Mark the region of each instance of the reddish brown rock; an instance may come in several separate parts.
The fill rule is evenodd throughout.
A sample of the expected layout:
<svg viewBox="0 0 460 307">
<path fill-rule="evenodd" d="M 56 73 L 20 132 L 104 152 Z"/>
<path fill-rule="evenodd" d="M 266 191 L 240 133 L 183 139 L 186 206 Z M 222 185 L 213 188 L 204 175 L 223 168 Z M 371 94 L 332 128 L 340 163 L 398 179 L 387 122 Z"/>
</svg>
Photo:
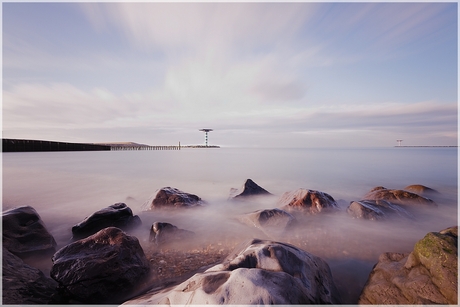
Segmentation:
<svg viewBox="0 0 460 307">
<path fill-rule="evenodd" d="M 51 277 L 59 283 L 59 288 L 64 295 L 79 302 L 91 304 L 112 303 L 121 303 L 150 271 L 149 263 L 141 247 L 137 238 L 128 235 L 118 228 L 108 227 L 87 238 L 74 242 L 57 251 L 53 257 L 53 265 L 50 273 Z"/>
<path fill-rule="evenodd" d="M 298 189 L 294 191 L 287 192 L 282 195 L 278 201 L 278 207 L 289 212 L 294 211 L 300 211 L 306 213 L 312 214 L 316 214 L 321 212 L 325 210 L 333 210 L 338 209 L 338 205 L 332 196 L 326 193 L 318 191 L 305 189 Z"/>
<path fill-rule="evenodd" d="M 156 195 L 143 204 L 142 208 L 146 211 L 148 210 L 161 209 L 167 209 L 188 208 L 200 206 L 204 204 L 202 199 L 196 195 L 188 193 L 181 191 L 176 188 L 164 187 L 157 191 Z"/>
<path fill-rule="evenodd" d="M 395 204 L 413 206 L 437 206 L 437 204 L 432 200 L 428 198 L 418 195 L 414 193 L 403 190 L 396 190 L 388 189 L 384 187 L 375 187 L 368 193 L 363 197 L 363 200 L 385 200 Z"/>
</svg>

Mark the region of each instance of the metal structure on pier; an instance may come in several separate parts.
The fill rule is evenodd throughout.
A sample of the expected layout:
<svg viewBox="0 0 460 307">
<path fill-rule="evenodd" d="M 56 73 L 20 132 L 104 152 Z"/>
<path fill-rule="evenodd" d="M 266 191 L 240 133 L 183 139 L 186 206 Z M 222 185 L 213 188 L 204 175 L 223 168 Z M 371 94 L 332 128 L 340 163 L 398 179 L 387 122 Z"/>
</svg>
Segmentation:
<svg viewBox="0 0 460 307">
<path fill-rule="evenodd" d="M 398 139 L 397 142 L 398 143 L 398 147 L 402 146 L 401 145 L 401 142 L 404 140 Z"/>
<path fill-rule="evenodd" d="M 205 132 L 205 146 L 208 147 L 208 132 L 213 131 L 213 129 L 200 129 L 199 131 Z"/>
</svg>

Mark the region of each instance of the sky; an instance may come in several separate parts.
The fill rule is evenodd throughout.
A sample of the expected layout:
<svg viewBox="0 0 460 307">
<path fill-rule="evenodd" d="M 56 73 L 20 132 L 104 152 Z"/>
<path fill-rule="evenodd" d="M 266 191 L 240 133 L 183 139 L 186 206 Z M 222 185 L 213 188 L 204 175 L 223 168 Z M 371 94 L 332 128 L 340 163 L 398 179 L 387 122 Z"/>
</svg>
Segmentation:
<svg viewBox="0 0 460 307">
<path fill-rule="evenodd" d="M 36 139 L 70 142 L 134 142 L 152 145 L 204 144 L 203 128 L 215 129 L 209 135 L 209 144 L 231 147 L 352 147 L 396 146 L 396 139 L 403 139 L 402 145 L 458 145 L 458 7 L 456 2 L 432 3 L 428 2 L 382 3 L 371 2 L 341 3 L 202 2 L 198 3 L 141 2 L 3 3 L 2 7 L 2 133 L 4 138 Z"/>
</svg>

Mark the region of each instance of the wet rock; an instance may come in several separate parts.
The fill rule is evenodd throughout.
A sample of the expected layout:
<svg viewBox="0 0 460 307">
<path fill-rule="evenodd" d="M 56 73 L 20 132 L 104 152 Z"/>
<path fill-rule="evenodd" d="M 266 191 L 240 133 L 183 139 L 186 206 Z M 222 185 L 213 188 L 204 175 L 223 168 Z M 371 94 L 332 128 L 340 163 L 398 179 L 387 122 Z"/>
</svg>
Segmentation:
<svg viewBox="0 0 460 307">
<path fill-rule="evenodd" d="M 12 253 L 22 258 L 34 255 L 52 255 L 56 250 L 56 243 L 54 238 L 48 231 L 36 210 L 29 206 L 24 206 L 4 211 L 2 214 L 3 234 L 2 232 L 3 242 L 3 246 Z"/>
<path fill-rule="evenodd" d="M 251 179 L 247 179 L 246 181 L 240 189 L 233 188 L 230 190 L 230 194 L 229 199 L 241 199 L 253 196 L 268 195 L 273 195 L 258 185 L 252 180 Z"/>
<path fill-rule="evenodd" d="M 154 222 L 150 230 L 150 234 L 149 241 L 154 243 L 159 246 L 173 242 L 177 242 L 185 240 L 190 239 L 195 235 L 193 232 L 187 230 L 181 229 L 169 223 L 159 222 Z"/>
<path fill-rule="evenodd" d="M 355 218 L 373 220 L 380 220 L 388 218 L 390 216 L 395 215 L 403 217 L 412 219 L 413 217 L 409 212 L 402 207 L 384 200 L 378 200 L 374 201 L 368 200 L 364 200 L 360 201 L 352 201 L 347 209 L 348 214 Z"/>
<path fill-rule="evenodd" d="M 284 193 L 278 201 L 278 207 L 289 212 L 296 211 L 300 211 L 306 213 L 312 214 L 316 214 L 322 212 L 323 210 L 338 209 L 338 205 L 332 196 L 326 193 L 318 191 L 305 189 L 298 189 L 293 191 Z"/>
<path fill-rule="evenodd" d="M 423 197 L 414 193 L 402 190 L 396 190 L 388 189 L 384 187 L 378 187 L 374 188 L 362 198 L 365 200 L 385 200 L 394 204 L 402 205 L 423 206 L 438 206 L 435 202 L 429 198 Z"/>
<path fill-rule="evenodd" d="M 282 234 L 286 230 L 295 224 L 296 220 L 294 216 L 287 212 L 280 209 L 276 208 L 274 209 L 270 209 L 260 210 L 242 215 L 238 216 L 238 220 L 243 223 L 249 226 L 258 228 L 259 229 L 269 236 L 278 235 Z"/>
<path fill-rule="evenodd" d="M 410 185 L 404 188 L 404 190 L 417 194 L 424 197 L 437 196 L 440 194 L 437 190 L 418 184 L 414 184 L 416 185 Z"/>
<path fill-rule="evenodd" d="M 452 227 L 442 231 L 429 233 L 421 240 L 416 243 L 413 250 L 410 254 L 390 253 L 385 253 L 380 256 L 378 262 L 371 273 L 358 302 L 363 304 L 457 304 L 458 288 L 458 254 L 457 249 L 458 227 Z"/>
<path fill-rule="evenodd" d="M 106 208 L 100 210 L 87 217 L 82 221 L 72 227 L 73 240 L 77 240 L 89 236 L 107 227 L 116 227 L 124 230 L 128 230 L 139 226 L 142 222 L 138 216 L 133 216 L 132 210 L 124 203 L 117 203 Z"/>
<path fill-rule="evenodd" d="M 187 208 L 200 206 L 204 203 L 201 198 L 196 195 L 188 193 L 181 191 L 176 188 L 165 187 L 157 191 L 155 196 L 148 200 L 142 207 L 144 211 L 158 209 L 166 209 Z"/>
<path fill-rule="evenodd" d="M 51 297 L 55 294 L 57 283 L 50 278 L 48 278 L 38 269 L 28 265 L 21 259 L 13 254 L 3 247 L 2 258 L 2 304 L 39 305 L 47 304 L 51 302 Z"/>
<path fill-rule="evenodd" d="M 57 251 L 53 257 L 53 265 L 50 273 L 51 277 L 59 283 L 61 291 L 74 300 L 84 303 L 96 304 L 103 303 L 121 303 L 134 287 L 140 283 L 142 279 L 149 274 L 149 264 L 137 238 L 128 235 L 118 228 L 108 227 L 87 238 L 74 242 Z"/>
<path fill-rule="evenodd" d="M 220 264 L 210 268 L 202 273 L 197 273 L 189 279 L 169 290 L 153 294 L 148 294 L 126 302 L 127 305 L 147 305 L 152 304 L 175 305 L 209 304 L 213 305 L 224 304 L 256 304 L 260 305 L 277 304 L 327 304 L 340 303 L 329 267 L 325 261 L 291 245 L 272 241 L 259 240 L 255 239 L 243 245 Z"/>
</svg>

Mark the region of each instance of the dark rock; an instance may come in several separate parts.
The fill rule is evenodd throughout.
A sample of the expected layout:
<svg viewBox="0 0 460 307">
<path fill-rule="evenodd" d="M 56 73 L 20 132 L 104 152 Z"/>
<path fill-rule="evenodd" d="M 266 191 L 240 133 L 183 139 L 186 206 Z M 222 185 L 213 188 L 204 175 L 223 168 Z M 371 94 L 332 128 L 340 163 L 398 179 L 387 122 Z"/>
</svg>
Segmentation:
<svg viewBox="0 0 460 307">
<path fill-rule="evenodd" d="M 183 192 L 175 188 L 168 187 L 164 187 L 158 191 L 154 197 L 150 199 L 142 206 L 143 210 L 165 209 L 186 208 L 201 206 L 204 203 L 201 198 L 196 195 Z"/>
<path fill-rule="evenodd" d="M 270 236 L 275 235 L 279 235 L 281 234 L 295 224 L 296 218 L 289 213 L 283 210 L 275 208 L 276 209 L 270 209 L 260 210 L 242 215 L 238 216 L 238 220 L 243 223 L 249 226 L 257 228 L 261 230 L 266 234 Z"/>
<path fill-rule="evenodd" d="M 253 181 L 251 179 L 247 179 L 246 181 L 240 189 L 232 188 L 231 187 L 229 199 L 239 199 L 253 196 L 268 195 L 273 195 L 258 185 Z"/>
<path fill-rule="evenodd" d="M 291 245 L 272 241 L 254 240 L 243 245 L 226 259 L 223 263 L 210 268 L 202 273 L 198 273 L 184 282 L 164 292 L 144 295 L 124 303 L 128 305 L 146 305 L 157 304 L 172 305 L 209 304 L 213 305 L 224 304 L 240 304 L 244 305 L 255 304 L 259 305 L 278 304 L 339 304 L 340 300 L 328 264 L 320 258 L 306 252 Z"/>
<path fill-rule="evenodd" d="M 347 213 L 353 217 L 356 218 L 372 220 L 379 220 L 388 218 L 389 216 L 396 215 L 403 217 L 412 219 L 413 217 L 409 212 L 402 207 L 384 200 L 364 200 L 360 201 L 352 201 L 347 209 Z"/>
<path fill-rule="evenodd" d="M 118 228 L 108 227 L 87 238 L 74 242 L 57 251 L 53 257 L 53 265 L 50 273 L 51 277 L 59 283 L 60 289 L 73 299 L 85 303 L 93 304 L 108 303 L 119 303 L 126 299 L 128 294 L 149 274 L 149 264 L 137 238 L 128 235 Z"/>
<path fill-rule="evenodd" d="M 417 194 L 424 197 L 436 196 L 440 194 L 437 190 L 418 184 L 414 184 L 416 185 L 410 185 L 404 188 L 404 190 Z"/>
<path fill-rule="evenodd" d="M 57 283 L 50 278 L 48 278 L 38 269 L 25 264 L 20 258 L 11 253 L 5 248 L 3 246 L 2 261 L 2 293 L 3 297 L 2 301 L 2 305 L 10 304 L 33 305 L 41 305 L 50 303 L 51 297 L 55 294 Z"/>
<path fill-rule="evenodd" d="M 154 222 L 150 230 L 150 234 L 149 241 L 154 243 L 159 246 L 169 243 L 181 241 L 189 239 L 194 236 L 194 232 L 189 231 L 187 230 L 181 229 L 169 223 L 159 222 Z"/>
<path fill-rule="evenodd" d="M 458 254 L 457 249 L 458 227 L 452 227 L 442 231 L 429 233 L 421 240 L 416 243 L 413 250 L 410 254 L 390 253 L 385 253 L 380 256 L 378 262 L 371 273 L 358 302 L 362 304 L 451 304 L 458 305 Z"/>
<path fill-rule="evenodd" d="M 56 250 L 56 243 L 54 237 L 49 233 L 40 217 L 34 208 L 28 206 L 24 206 L 8 210 L 2 213 L 3 235 L 3 246 L 12 253 L 22 258 L 28 257 L 34 255 L 52 255 Z"/>
<path fill-rule="evenodd" d="M 283 194 L 278 201 L 278 205 L 280 208 L 289 212 L 296 211 L 300 211 L 305 213 L 316 214 L 329 209 L 338 209 L 338 205 L 335 201 L 333 197 L 326 193 L 318 191 L 313 190 L 301 189 L 297 189 L 297 190 L 289 192 Z"/>
<path fill-rule="evenodd" d="M 86 237 L 108 227 L 116 227 L 124 230 L 128 230 L 136 227 L 141 224 L 141 220 L 137 215 L 133 216 L 132 210 L 124 203 L 117 203 L 106 208 L 100 210 L 87 217 L 82 221 L 72 227 L 73 240 L 77 240 Z"/>
<path fill-rule="evenodd" d="M 381 187 L 374 188 L 362 198 L 365 200 L 385 200 L 394 204 L 402 205 L 421 206 L 438 206 L 433 200 L 423 197 L 414 193 L 402 190 L 393 190 Z"/>
</svg>

